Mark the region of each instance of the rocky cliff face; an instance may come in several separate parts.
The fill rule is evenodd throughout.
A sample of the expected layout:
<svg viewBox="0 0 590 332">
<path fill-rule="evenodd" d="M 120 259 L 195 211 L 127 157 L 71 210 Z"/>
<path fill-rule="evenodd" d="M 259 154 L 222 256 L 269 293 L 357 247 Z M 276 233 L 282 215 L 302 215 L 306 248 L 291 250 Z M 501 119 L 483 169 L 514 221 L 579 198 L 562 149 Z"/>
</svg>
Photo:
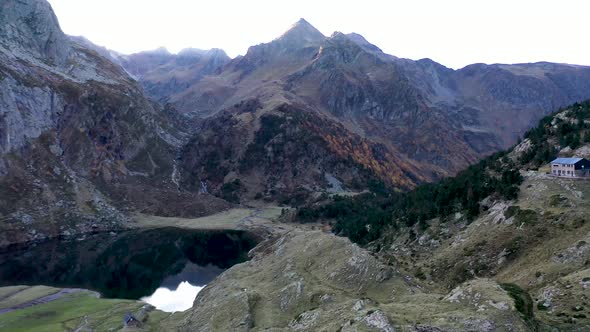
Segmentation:
<svg viewBox="0 0 590 332">
<path fill-rule="evenodd" d="M 206 195 L 186 194 L 178 192 L 175 161 L 176 155 L 187 136 L 173 114 L 145 98 L 139 86 L 117 65 L 93 51 L 73 42 L 61 32 L 54 15 L 46 1 L 3 1 L 1 6 L 0 45 L 0 194 L 1 244 L 76 233 L 82 231 L 96 231 L 118 228 L 126 219 L 127 211 L 143 211 L 166 215 L 175 211 L 174 204 L 194 203 L 187 205 L 189 214 L 200 215 L 228 205 Z"/>
<path fill-rule="evenodd" d="M 0 38 L 2 46 L 8 49 L 13 53 L 26 57 L 34 57 L 38 59 L 45 60 L 61 67 L 66 66 L 67 59 L 70 57 L 71 49 L 66 36 L 61 32 L 58 21 L 49 4 L 45 1 L 4 1 L 0 8 Z"/>
</svg>

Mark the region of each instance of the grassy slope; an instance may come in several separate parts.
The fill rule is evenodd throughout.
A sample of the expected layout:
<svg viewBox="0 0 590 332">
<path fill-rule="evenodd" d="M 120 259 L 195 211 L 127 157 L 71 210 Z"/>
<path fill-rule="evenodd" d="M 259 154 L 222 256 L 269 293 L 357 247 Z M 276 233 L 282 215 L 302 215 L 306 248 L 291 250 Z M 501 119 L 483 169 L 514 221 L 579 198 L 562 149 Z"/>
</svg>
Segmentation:
<svg viewBox="0 0 590 332">
<path fill-rule="evenodd" d="M 423 186 L 412 192 L 390 195 L 368 195 L 352 198 L 345 198 L 315 210 L 304 210 L 304 216 L 336 218 L 336 231 L 379 252 L 380 256 L 425 281 L 433 281 L 432 286 L 449 289 L 476 277 L 489 277 L 499 282 L 516 285 L 532 298 L 534 319 L 530 323 L 582 331 L 590 328 L 590 275 L 586 266 L 590 260 L 590 202 L 590 181 L 576 181 L 551 178 L 546 175 L 548 162 L 558 155 L 590 157 L 590 100 L 546 117 L 534 128 L 526 134 L 523 142 L 510 151 L 500 153 L 441 183 Z M 499 171 L 513 167 L 521 171 L 524 181 L 507 181 L 508 186 L 473 186 L 474 182 L 486 183 L 491 178 L 501 179 Z M 541 303 L 550 303 L 549 307 L 543 309 Z M 502 193 L 504 188 L 509 190 L 509 196 Z M 473 189 L 459 190 L 461 186 Z M 485 188 L 478 194 L 473 191 Z M 531 314 L 529 305 L 527 315 Z"/>
<path fill-rule="evenodd" d="M 519 198 L 511 202 L 499 202 L 472 223 L 468 224 L 461 220 L 438 224 L 417 235 L 417 239 L 409 239 L 406 235 L 395 238 L 392 246 L 380 252 L 385 256 L 394 257 L 396 262 L 420 279 L 429 280 L 442 287 L 451 288 L 466 280 L 478 277 L 489 277 L 499 282 L 517 285 L 530 295 L 534 303 L 534 315 L 539 322 L 571 331 L 574 327 L 590 329 L 590 309 L 588 299 L 590 283 L 590 269 L 586 268 L 590 257 L 590 224 L 587 219 L 590 214 L 590 181 L 558 180 L 532 170 L 526 174 Z M 548 300 L 550 304 L 545 309 L 540 305 Z"/>
<path fill-rule="evenodd" d="M 82 327 L 91 328 L 97 331 L 107 331 L 111 329 L 118 330 L 123 328 L 123 317 L 128 312 L 138 314 L 145 304 L 137 301 L 101 299 L 96 297 L 94 293 L 87 292 L 69 294 L 57 300 L 0 315 L 0 331 L 14 332 L 23 331 L 36 331 L 43 332 L 73 330 Z M 37 287 L 27 287 L 22 289 L 23 297 L 19 297 L 21 303 L 45 296 L 45 295 L 58 292 L 59 289 L 35 286 Z M 157 311 L 151 311 L 143 327 L 144 331 L 158 330 L 158 322 L 170 314 Z M 5 307 L 14 305 L 14 301 L 5 302 L 4 300 L 0 302 L 0 306 Z M 11 292 L 14 287 L 0 289 L 0 293 Z"/>
<path fill-rule="evenodd" d="M 54 294 L 60 290 L 54 288 L 43 286 L 36 286 L 32 287 L 24 286 L 14 286 L 12 287 L 6 287 L 0 288 L 0 309 L 5 309 L 20 305 L 34 300 L 40 298 L 50 295 Z"/>
<path fill-rule="evenodd" d="M 422 279 L 433 280 L 439 285 L 452 287 L 464 281 L 477 277 L 489 277 L 499 282 L 517 285 L 530 295 L 533 302 L 533 315 L 542 328 L 546 325 L 570 331 L 585 331 L 590 329 L 590 309 L 589 305 L 590 271 L 587 267 L 590 260 L 590 200 L 590 181 L 558 179 L 547 176 L 548 168 L 546 163 L 556 156 L 560 147 L 559 155 L 589 157 L 590 145 L 586 141 L 589 137 L 587 120 L 590 114 L 590 103 L 584 103 L 547 118 L 527 135 L 525 141 L 505 156 L 516 162 L 523 171 L 524 181 L 520 186 L 518 198 L 510 201 L 494 200 L 485 203 L 480 216 L 471 223 L 460 216 L 442 221 L 438 219 L 429 220 L 426 230 L 412 229 L 415 234 L 413 238 L 401 231 L 396 234 L 388 233 L 390 242 L 381 238 L 381 247 L 391 244 L 391 248 L 382 249 L 382 254 L 395 257 L 396 261 Z"/>
</svg>

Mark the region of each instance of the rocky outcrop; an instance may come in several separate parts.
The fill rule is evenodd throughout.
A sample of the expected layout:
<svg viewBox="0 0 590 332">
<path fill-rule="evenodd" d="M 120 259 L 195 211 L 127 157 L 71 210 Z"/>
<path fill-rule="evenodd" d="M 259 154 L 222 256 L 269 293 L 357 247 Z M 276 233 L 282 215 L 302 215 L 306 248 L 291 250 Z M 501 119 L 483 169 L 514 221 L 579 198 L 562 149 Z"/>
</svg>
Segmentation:
<svg viewBox="0 0 590 332">
<path fill-rule="evenodd" d="M 382 263 L 367 251 L 356 246 L 346 239 L 315 231 L 293 231 L 258 246 L 252 253 L 254 256 L 251 261 L 233 267 L 209 285 L 198 295 L 193 308 L 187 312 L 179 327 L 180 331 L 207 331 L 224 330 L 241 331 L 269 329 L 303 331 L 331 330 L 354 331 L 358 330 L 379 331 L 525 331 L 529 330 L 516 312 L 512 299 L 496 284 L 489 280 L 481 280 L 463 287 L 468 291 L 455 291 L 441 301 L 438 295 L 423 291 L 419 285 L 395 269 Z"/>
<path fill-rule="evenodd" d="M 29 57 L 33 57 L 41 61 L 45 60 L 54 65 L 61 67 L 65 67 L 72 51 L 71 47 L 67 38 L 62 32 L 57 19 L 51 8 L 50 4 L 46 1 L 41 0 L 21 1 L 12 0 L 4 1 L 0 6 L 0 43 L 5 51 L 9 51 L 17 56 Z"/>
</svg>

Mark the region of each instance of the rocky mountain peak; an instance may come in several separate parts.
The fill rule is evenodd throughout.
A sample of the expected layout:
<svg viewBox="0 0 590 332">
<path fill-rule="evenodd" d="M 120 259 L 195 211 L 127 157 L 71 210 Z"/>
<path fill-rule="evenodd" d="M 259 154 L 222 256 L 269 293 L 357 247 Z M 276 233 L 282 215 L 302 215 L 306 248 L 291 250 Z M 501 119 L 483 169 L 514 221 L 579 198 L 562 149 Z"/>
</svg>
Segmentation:
<svg viewBox="0 0 590 332">
<path fill-rule="evenodd" d="M 22 58 L 33 57 L 39 59 L 47 60 L 57 65 L 64 65 L 70 53 L 71 49 L 68 37 L 62 32 L 57 19 L 49 3 L 44 0 L 31 0 L 27 1 L 15 0 L 3 0 L 0 4 L 0 45 L 7 50 L 13 55 Z"/>
<path fill-rule="evenodd" d="M 283 43 L 287 46 L 296 47 L 301 47 L 316 44 L 322 41 L 326 38 L 323 34 L 312 25 L 304 19 L 302 17 L 299 21 L 292 25 L 290 29 L 286 31 L 283 35 L 276 40 Z"/>
<path fill-rule="evenodd" d="M 346 40 L 348 39 L 345 34 L 339 31 L 334 31 L 330 37 L 330 39 L 335 40 Z"/>
<path fill-rule="evenodd" d="M 377 53 L 383 53 L 383 52 L 380 48 L 373 44 L 372 44 L 365 39 L 362 35 L 355 33 L 351 33 L 346 35 L 349 39 L 358 45 L 362 48 L 370 52 Z"/>
<path fill-rule="evenodd" d="M 214 48 L 205 52 L 205 55 L 211 58 L 217 59 L 221 59 L 227 62 L 229 62 L 231 59 L 223 49 L 215 48 Z"/>
<path fill-rule="evenodd" d="M 347 35 L 341 32 L 336 31 L 329 37 L 323 45 L 324 49 L 329 48 L 337 48 L 341 50 L 351 51 L 358 52 L 362 50 L 362 47 Z"/>
<path fill-rule="evenodd" d="M 148 53 L 156 55 L 163 55 L 167 56 L 172 55 L 168 50 L 167 48 L 162 46 L 154 50 L 145 53 Z"/>
<path fill-rule="evenodd" d="M 208 49 L 207 53 L 210 54 L 218 56 L 227 56 L 227 54 L 223 49 L 217 48 L 213 48 L 209 50 Z"/>
</svg>

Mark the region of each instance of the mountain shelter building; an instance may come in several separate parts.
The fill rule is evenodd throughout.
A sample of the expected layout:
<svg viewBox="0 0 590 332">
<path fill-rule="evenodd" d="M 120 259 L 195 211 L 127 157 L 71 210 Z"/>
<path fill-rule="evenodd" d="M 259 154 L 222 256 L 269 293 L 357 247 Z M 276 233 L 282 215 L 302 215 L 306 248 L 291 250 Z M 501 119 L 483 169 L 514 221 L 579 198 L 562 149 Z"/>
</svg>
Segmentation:
<svg viewBox="0 0 590 332">
<path fill-rule="evenodd" d="M 557 158 L 551 162 L 551 175 L 559 177 L 570 178 L 579 178 L 590 177 L 590 161 L 584 158 Z"/>
</svg>

